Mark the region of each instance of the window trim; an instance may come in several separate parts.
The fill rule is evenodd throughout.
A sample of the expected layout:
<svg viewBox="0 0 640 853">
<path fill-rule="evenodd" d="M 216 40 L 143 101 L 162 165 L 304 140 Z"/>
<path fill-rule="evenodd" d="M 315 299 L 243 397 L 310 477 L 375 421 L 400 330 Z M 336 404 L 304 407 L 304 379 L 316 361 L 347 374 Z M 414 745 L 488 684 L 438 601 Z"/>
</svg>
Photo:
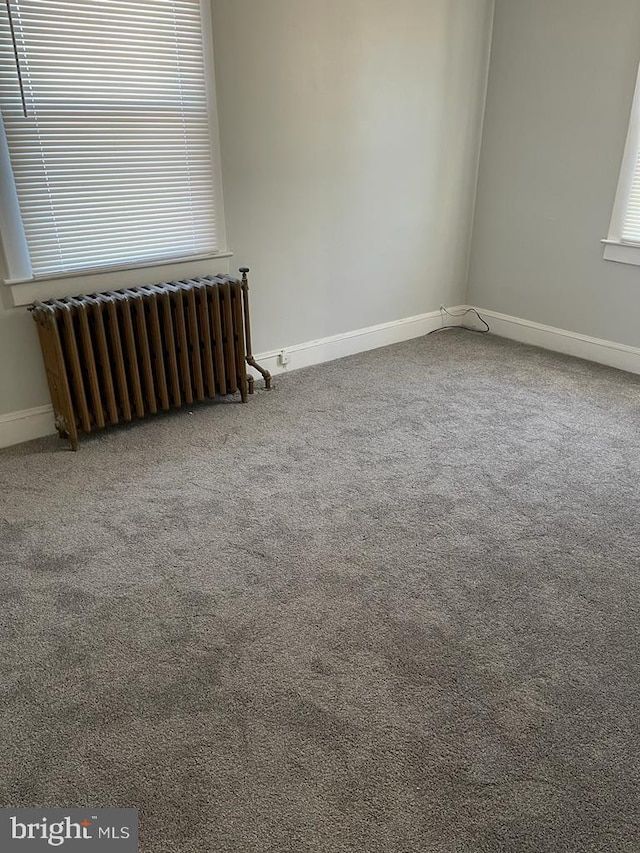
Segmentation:
<svg viewBox="0 0 640 853">
<path fill-rule="evenodd" d="M 161 267 L 174 264 L 232 257 L 234 253 L 227 251 L 221 251 L 195 255 L 182 255 L 160 259 L 136 262 L 106 265 L 98 267 L 82 268 L 75 268 L 70 271 L 43 274 L 39 275 L 35 274 L 29 278 L 2 279 L 4 284 L 12 286 L 30 283 L 35 284 L 52 282 L 58 280 L 63 280 L 137 269 Z"/>
<path fill-rule="evenodd" d="M 138 262 L 125 262 L 38 275 L 33 273 L 19 208 L 7 142 L 0 113 L 0 187 L 3 191 L 4 203 L 0 204 L 0 263 L 4 268 L 4 277 L 0 279 L 0 283 L 11 288 L 14 305 L 26 304 L 18 294 L 21 286 L 31 285 L 30 292 L 40 283 L 46 288 L 56 282 L 61 282 L 61 295 L 74 286 L 69 280 L 139 269 L 159 269 L 158 280 L 162 277 L 162 266 L 193 263 L 197 265 L 205 260 L 224 260 L 233 256 L 227 245 L 222 176 L 221 152 L 217 106 L 213 37 L 212 10 L 210 0 L 199 0 L 202 34 L 203 60 L 210 143 L 212 152 L 212 179 L 216 204 L 217 250 L 211 253 L 142 260 Z"/>
<path fill-rule="evenodd" d="M 622 240 L 622 231 L 633 180 L 640 150 L 640 69 L 639 67 L 629 125 L 608 235 L 602 242 L 604 246 L 604 260 L 640 266 L 640 244 L 626 242 Z"/>
<path fill-rule="evenodd" d="M 203 56 L 207 105 L 210 133 L 210 142 L 212 151 L 214 194 L 216 201 L 216 212 L 218 245 L 216 256 L 225 255 L 228 251 L 224 202 L 221 153 L 215 73 L 213 20 L 211 0 L 200 0 L 201 17 L 203 41 Z"/>
<path fill-rule="evenodd" d="M 41 278 L 3 286 L 12 307 L 27 306 L 38 300 L 57 299 L 64 297 L 111 290 L 118 290 L 139 285 L 146 285 L 157 282 L 190 279 L 208 275 L 227 274 L 231 273 L 231 251 L 215 257 L 198 260 L 178 260 L 168 264 L 155 266 L 126 267 L 118 270 L 113 269 L 81 275 L 47 279 Z"/>
</svg>

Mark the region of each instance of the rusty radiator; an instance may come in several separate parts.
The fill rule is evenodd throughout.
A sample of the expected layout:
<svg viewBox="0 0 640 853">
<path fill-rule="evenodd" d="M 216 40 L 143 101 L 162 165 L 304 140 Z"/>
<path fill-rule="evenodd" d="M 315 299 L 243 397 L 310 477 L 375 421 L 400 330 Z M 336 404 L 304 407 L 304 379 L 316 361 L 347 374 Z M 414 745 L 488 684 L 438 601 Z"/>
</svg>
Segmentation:
<svg viewBox="0 0 640 853">
<path fill-rule="evenodd" d="M 228 276 L 213 276 L 34 303 L 30 310 L 37 326 L 58 433 L 77 451 L 79 432 L 87 433 L 221 395 L 238 394 L 244 403 L 253 391 L 253 377 L 246 371 L 247 362 L 263 375 L 267 389 L 270 385 L 270 374 L 254 361 L 251 351 L 247 269 L 242 268 L 242 280 Z"/>
</svg>

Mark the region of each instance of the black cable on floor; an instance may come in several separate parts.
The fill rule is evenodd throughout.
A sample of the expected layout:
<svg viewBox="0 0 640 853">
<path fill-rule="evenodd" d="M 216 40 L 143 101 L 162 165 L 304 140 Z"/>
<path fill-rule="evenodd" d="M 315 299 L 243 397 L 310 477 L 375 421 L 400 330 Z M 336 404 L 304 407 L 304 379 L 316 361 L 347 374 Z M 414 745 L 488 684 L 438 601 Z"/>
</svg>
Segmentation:
<svg viewBox="0 0 640 853">
<path fill-rule="evenodd" d="M 486 321 L 479 313 L 476 309 L 472 308 L 465 309 L 464 311 L 453 313 L 444 308 L 441 308 L 441 315 L 445 314 L 451 317 L 463 317 L 470 313 L 475 314 L 478 319 L 485 327 L 484 329 L 477 329 L 462 325 L 457 325 L 443 326 L 428 333 L 428 335 L 450 329 L 462 329 L 481 334 L 485 334 L 490 332 L 490 326 Z"/>
</svg>

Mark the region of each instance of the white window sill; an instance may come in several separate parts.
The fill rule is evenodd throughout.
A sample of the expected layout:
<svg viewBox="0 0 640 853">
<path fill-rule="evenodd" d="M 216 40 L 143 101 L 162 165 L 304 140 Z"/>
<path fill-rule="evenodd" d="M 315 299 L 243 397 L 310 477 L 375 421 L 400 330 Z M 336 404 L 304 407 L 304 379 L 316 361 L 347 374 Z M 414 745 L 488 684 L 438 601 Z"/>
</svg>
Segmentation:
<svg viewBox="0 0 640 853">
<path fill-rule="evenodd" d="M 135 286 L 229 272 L 229 259 L 233 256 L 233 252 L 221 252 L 213 255 L 108 268 L 110 269 L 77 271 L 64 275 L 55 275 L 20 281 L 8 279 L 4 282 L 10 292 L 14 306 L 26 306 L 38 301 L 118 289 Z"/>
<path fill-rule="evenodd" d="M 634 245 L 626 244 L 616 241 L 607 239 L 602 241 L 604 245 L 604 259 L 610 261 L 627 264 L 640 266 L 640 245 Z"/>
</svg>

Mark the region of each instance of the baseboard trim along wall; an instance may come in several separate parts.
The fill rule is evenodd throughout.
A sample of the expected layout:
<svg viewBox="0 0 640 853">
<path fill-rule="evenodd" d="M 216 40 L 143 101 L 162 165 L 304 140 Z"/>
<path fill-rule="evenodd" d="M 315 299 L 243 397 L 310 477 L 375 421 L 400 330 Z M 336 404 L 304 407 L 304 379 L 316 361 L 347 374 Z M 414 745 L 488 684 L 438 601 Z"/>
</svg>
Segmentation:
<svg viewBox="0 0 640 853">
<path fill-rule="evenodd" d="M 635 347 L 589 336 L 480 308 L 476 308 L 487 321 L 493 334 L 506 338 L 573 356 L 640 375 L 640 348 Z"/>
<path fill-rule="evenodd" d="M 273 350 L 256 355 L 257 360 L 274 375 L 334 360 L 362 352 L 423 336 L 440 327 L 444 322 L 439 310 L 324 338 L 298 344 L 279 350 Z M 283 352 L 288 361 L 284 365 L 280 360 Z M 455 307 L 453 311 L 461 310 Z M 449 323 L 451 318 L 446 318 Z"/>
<path fill-rule="evenodd" d="M 275 375 L 291 370 L 310 366 L 422 336 L 442 325 L 442 314 L 439 310 L 287 347 L 255 355 L 257 361 Z M 28 410 L 0 415 L 0 448 L 6 447 L 55 433 L 52 409 L 49 404 Z M 287 364 L 282 363 L 281 356 L 283 352 L 288 360 Z M 252 371 L 256 377 L 261 378 L 257 372 Z"/>
<path fill-rule="evenodd" d="M 31 409 L 0 415 L 0 448 L 6 447 L 55 433 L 55 428 L 52 407 L 48 404 Z"/>
<path fill-rule="evenodd" d="M 425 335 L 443 325 L 440 310 L 423 314 L 295 345 L 281 349 L 257 354 L 256 359 L 274 375 L 352 355 Z M 640 348 L 595 338 L 483 309 L 477 310 L 487 320 L 493 334 L 520 342 L 578 357 L 630 372 L 640 374 Z M 55 430 L 51 405 L 46 405 L 0 416 L 0 448 L 9 446 L 52 434 Z M 447 316 L 446 325 L 461 324 L 466 318 Z M 471 306 L 458 306 L 448 309 L 455 314 Z M 282 353 L 287 363 L 282 363 Z"/>
</svg>

